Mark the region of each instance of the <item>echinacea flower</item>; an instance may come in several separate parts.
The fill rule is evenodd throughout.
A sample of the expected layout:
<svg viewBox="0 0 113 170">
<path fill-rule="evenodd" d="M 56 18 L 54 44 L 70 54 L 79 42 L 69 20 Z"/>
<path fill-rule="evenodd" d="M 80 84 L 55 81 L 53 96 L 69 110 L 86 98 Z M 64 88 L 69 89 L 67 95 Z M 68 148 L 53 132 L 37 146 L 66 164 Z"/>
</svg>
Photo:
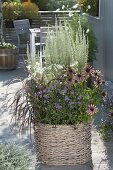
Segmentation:
<svg viewBox="0 0 113 170">
<path fill-rule="evenodd" d="M 102 93 L 102 97 L 107 97 L 107 93 L 103 91 Z"/>
<path fill-rule="evenodd" d="M 98 87 L 100 85 L 102 85 L 102 79 L 98 78 L 98 80 L 97 78 L 95 82 L 94 80 L 94 84 Z"/>
<path fill-rule="evenodd" d="M 102 77 L 101 76 L 101 72 L 98 70 L 92 70 L 92 76 L 96 78 Z"/>
<path fill-rule="evenodd" d="M 77 80 L 79 82 L 77 83 L 83 82 L 85 80 L 85 76 L 79 73 L 78 72 L 75 76 L 75 84 Z"/>
<path fill-rule="evenodd" d="M 91 105 L 88 106 L 87 113 L 92 116 L 96 114 L 98 109 L 97 108 L 97 107 L 91 104 Z"/>
<path fill-rule="evenodd" d="M 90 75 L 92 72 L 92 68 L 93 70 L 92 66 L 88 65 L 85 67 L 85 73 L 86 75 Z"/>
<path fill-rule="evenodd" d="M 113 117 L 113 111 L 109 113 L 109 116 Z"/>
</svg>

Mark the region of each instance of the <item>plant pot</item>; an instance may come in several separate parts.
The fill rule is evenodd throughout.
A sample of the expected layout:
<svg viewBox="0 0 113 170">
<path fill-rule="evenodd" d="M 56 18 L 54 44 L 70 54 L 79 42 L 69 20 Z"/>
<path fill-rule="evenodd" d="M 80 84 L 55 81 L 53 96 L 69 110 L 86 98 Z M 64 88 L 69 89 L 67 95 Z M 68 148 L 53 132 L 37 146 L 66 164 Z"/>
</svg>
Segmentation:
<svg viewBox="0 0 113 170">
<path fill-rule="evenodd" d="M 37 124 L 35 128 L 35 136 L 37 152 L 37 160 L 48 165 L 71 165 L 84 164 L 90 161 L 91 161 L 91 124 L 79 124 L 76 129 L 74 126 L 66 125 L 57 125 L 56 127 L 52 125 L 42 124 Z"/>
<path fill-rule="evenodd" d="M 5 21 L 5 24 L 6 28 L 14 28 L 13 21 Z"/>
<path fill-rule="evenodd" d="M 16 69 L 17 63 L 17 49 L 0 49 L 0 69 L 6 69 L 11 70 L 12 69 Z"/>
</svg>

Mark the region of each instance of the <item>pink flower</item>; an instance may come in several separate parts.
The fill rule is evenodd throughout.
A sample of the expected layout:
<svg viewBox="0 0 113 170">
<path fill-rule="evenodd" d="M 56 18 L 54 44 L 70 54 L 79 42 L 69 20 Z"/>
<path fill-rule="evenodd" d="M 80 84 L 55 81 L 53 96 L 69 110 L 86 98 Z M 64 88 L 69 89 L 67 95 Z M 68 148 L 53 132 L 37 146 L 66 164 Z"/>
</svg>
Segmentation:
<svg viewBox="0 0 113 170">
<path fill-rule="evenodd" d="M 87 113 L 92 116 L 96 114 L 98 109 L 97 108 L 97 107 L 91 104 L 92 105 L 88 106 Z"/>
<path fill-rule="evenodd" d="M 88 65 L 85 67 L 85 73 L 87 74 L 91 74 L 92 70 L 92 66 Z"/>
<path fill-rule="evenodd" d="M 94 70 L 93 68 L 92 72 L 92 76 L 96 78 L 96 79 L 100 79 L 102 76 L 100 71 L 98 70 Z"/>
<path fill-rule="evenodd" d="M 77 73 L 74 78 L 75 79 L 75 83 L 77 83 L 78 81 L 78 83 L 86 81 L 85 80 L 85 76 L 79 73 Z"/>
</svg>

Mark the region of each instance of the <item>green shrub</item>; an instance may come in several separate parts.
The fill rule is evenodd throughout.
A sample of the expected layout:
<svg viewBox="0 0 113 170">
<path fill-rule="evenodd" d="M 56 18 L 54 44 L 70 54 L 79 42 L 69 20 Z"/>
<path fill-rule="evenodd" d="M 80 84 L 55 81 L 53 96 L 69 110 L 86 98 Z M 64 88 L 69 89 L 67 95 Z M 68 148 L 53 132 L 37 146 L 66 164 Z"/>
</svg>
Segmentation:
<svg viewBox="0 0 113 170">
<path fill-rule="evenodd" d="M 25 18 L 32 19 L 37 17 L 38 15 L 38 10 L 39 10 L 37 5 L 35 3 L 29 2 L 23 2 L 21 5 L 21 13 L 20 18 Z"/>
<path fill-rule="evenodd" d="M 48 10 L 47 7 L 47 5 L 48 1 L 46 0 L 33 0 L 33 2 L 35 2 L 38 6 L 40 11 L 44 11 Z"/>
<path fill-rule="evenodd" d="M 79 20 L 84 31 L 84 33 L 87 38 L 89 43 L 88 52 L 88 62 L 92 62 L 95 58 L 96 60 L 97 45 L 95 36 L 90 23 L 89 24 L 88 20 L 86 16 L 80 16 L 80 15 L 76 13 L 76 14 L 73 15 L 71 23 L 71 26 L 74 32 L 73 37 L 75 41 L 76 37 L 76 33 L 78 29 L 79 25 Z"/>
<path fill-rule="evenodd" d="M 59 8 L 62 10 L 62 6 L 65 5 L 66 8 L 71 8 L 74 4 L 75 6 L 76 0 L 47 0 L 49 1 L 45 0 L 34 0 L 34 1 L 39 7 L 39 9 L 43 11 L 44 10 L 48 10 L 46 11 L 51 10 L 49 11 L 55 10 Z"/>
<path fill-rule="evenodd" d="M 25 18 L 31 19 L 36 18 L 38 15 L 38 9 L 39 11 L 38 7 L 35 3 L 27 2 L 19 3 L 21 2 L 4 2 L 3 5 L 3 15 L 4 19 L 8 21 L 12 21 L 16 19 L 27 19 Z"/>
<path fill-rule="evenodd" d="M 61 11 L 62 9 L 63 4 L 65 7 L 69 9 L 70 7 L 71 9 L 74 4 L 75 6 L 76 1 L 74 0 L 56 0 L 58 1 L 54 0 L 49 0 L 47 6 L 48 6 L 48 10 L 55 10 L 59 8 L 60 8 Z"/>
<path fill-rule="evenodd" d="M 31 160 L 28 153 L 26 153 L 25 149 L 21 148 L 18 146 L 11 144 L 0 144 L 0 170 L 30 170 L 31 162 Z"/>
<path fill-rule="evenodd" d="M 4 2 L 3 5 L 3 18 L 8 21 L 11 21 L 17 19 L 19 17 L 19 13 L 21 5 L 20 3 L 8 2 Z"/>
<path fill-rule="evenodd" d="M 89 13 L 89 14 L 94 16 L 98 16 L 99 12 L 99 0 L 78 0 L 78 2 L 81 6 L 82 3 L 82 8 L 83 12 L 85 12 Z M 88 9 L 88 7 L 89 7 L 89 8 Z"/>
</svg>

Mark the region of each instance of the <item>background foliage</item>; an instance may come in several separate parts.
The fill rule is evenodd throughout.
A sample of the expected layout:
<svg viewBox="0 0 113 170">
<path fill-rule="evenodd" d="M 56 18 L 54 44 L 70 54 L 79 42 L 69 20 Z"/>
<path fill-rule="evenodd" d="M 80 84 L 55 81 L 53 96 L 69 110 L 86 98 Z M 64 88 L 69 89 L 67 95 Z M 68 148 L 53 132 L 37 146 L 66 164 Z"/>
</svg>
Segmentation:
<svg viewBox="0 0 113 170">
<path fill-rule="evenodd" d="M 38 15 L 38 9 L 39 11 L 38 7 L 35 3 L 29 2 L 22 2 L 24 3 L 16 2 L 4 2 L 3 5 L 3 15 L 4 19 L 8 21 L 12 21 L 16 19 L 27 19 L 25 18 L 31 19 L 36 18 Z"/>
<path fill-rule="evenodd" d="M 62 6 L 64 5 L 69 8 L 71 8 L 74 4 L 75 6 L 76 0 L 47 0 L 49 1 L 45 0 L 34 0 L 35 3 L 36 1 L 36 3 L 39 7 L 40 10 L 51 10 L 49 11 L 53 10 L 57 10 L 59 7 L 62 11 Z"/>
<path fill-rule="evenodd" d="M 83 4 L 82 7 L 83 12 L 86 12 L 90 14 L 90 15 L 97 16 L 99 15 L 99 0 L 78 0 L 78 2 L 80 5 Z M 89 4 L 91 7 L 91 9 L 88 9 Z"/>
</svg>

